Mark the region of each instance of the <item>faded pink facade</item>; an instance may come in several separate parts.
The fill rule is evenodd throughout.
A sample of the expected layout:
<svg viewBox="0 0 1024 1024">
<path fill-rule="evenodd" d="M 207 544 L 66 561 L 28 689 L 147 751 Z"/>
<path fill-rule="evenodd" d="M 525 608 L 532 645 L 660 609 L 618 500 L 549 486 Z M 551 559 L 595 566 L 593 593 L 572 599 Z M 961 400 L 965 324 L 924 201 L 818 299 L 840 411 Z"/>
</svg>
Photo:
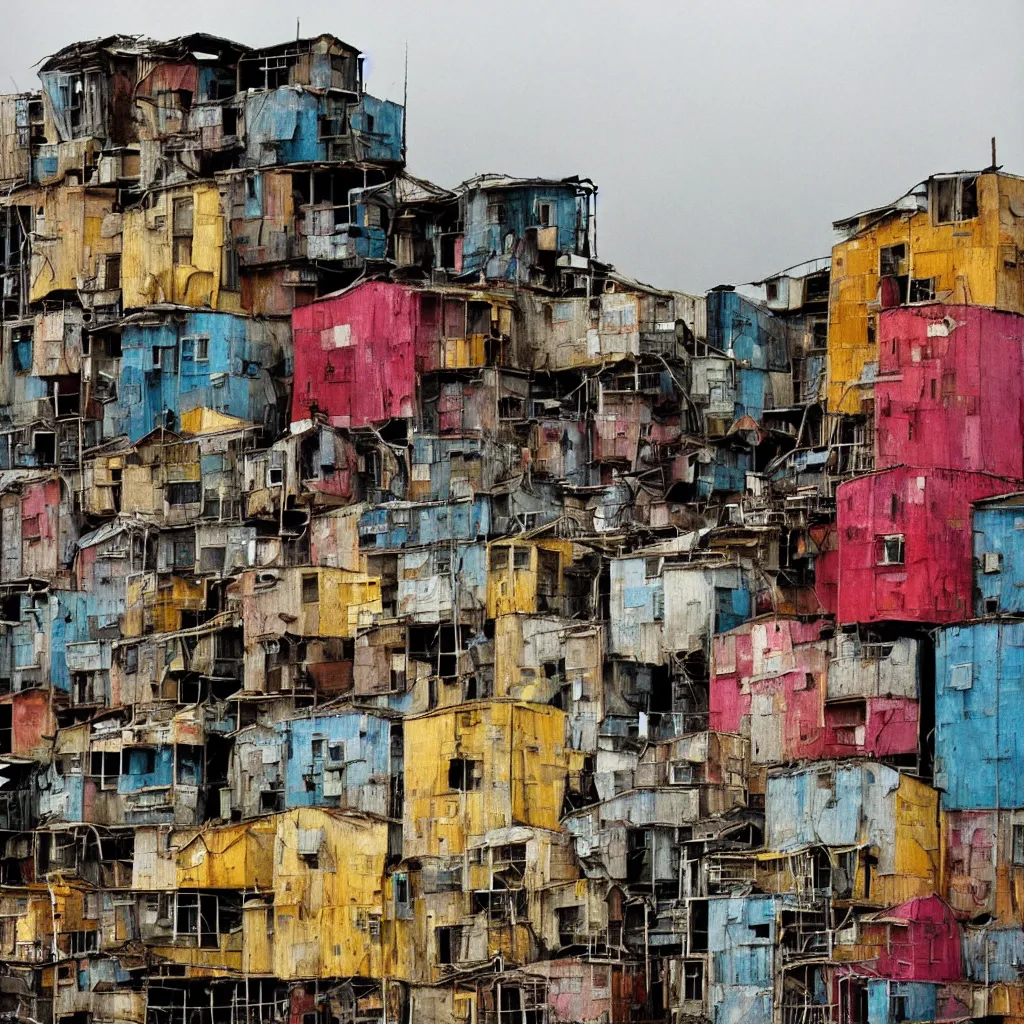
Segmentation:
<svg viewBox="0 0 1024 1024">
<path fill-rule="evenodd" d="M 550 1024 L 573 1024 L 577 1022 L 630 1020 L 631 1010 L 644 999 L 645 979 L 642 968 L 630 965 L 565 958 L 533 964 L 524 970 L 525 975 L 547 979 L 549 1015 Z"/>
<path fill-rule="evenodd" d="M 405 286 L 372 280 L 336 296 L 325 298 L 293 310 L 294 363 L 293 422 L 309 419 L 315 411 L 325 415 L 331 425 L 347 428 L 382 422 L 394 417 L 411 418 L 415 413 L 416 373 L 437 368 L 440 304 L 437 295 L 429 295 Z"/>
<path fill-rule="evenodd" d="M 875 917 L 874 922 L 887 926 L 887 939 L 874 966 L 878 976 L 892 979 L 927 982 L 958 981 L 963 975 L 961 963 L 961 929 L 954 911 L 937 895 L 913 899 Z"/>
<path fill-rule="evenodd" d="M 855 756 L 882 757 L 916 752 L 918 740 L 919 712 L 917 700 L 905 697 L 869 697 L 826 702 L 828 668 L 834 651 L 830 640 L 821 638 L 822 631 L 833 625 L 827 620 L 804 621 L 781 618 L 760 618 L 715 637 L 709 700 L 709 728 L 714 731 L 741 733 L 751 738 L 751 763 L 764 765 Z"/>
<path fill-rule="evenodd" d="M 713 670 L 710 681 L 709 706 L 709 727 L 712 731 L 751 734 L 748 720 L 754 705 L 786 712 L 777 719 L 782 728 L 782 751 L 770 761 L 780 762 L 808 757 L 820 758 L 824 740 L 822 704 L 829 657 L 827 640 L 821 640 L 821 630 L 829 624 L 823 620 L 804 622 L 794 619 L 762 618 L 715 636 Z M 753 735 L 751 754 L 753 763 L 770 763 L 764 759 L 771 752 L 756 749 Z"/>
<path fill-rule="evenodd" d="M 844 623 L 890 620 L 929 623 L 955 622 L 969 618 L 972 613 L 971 503 L 977 499 L 1011 491 L 1017 482 L 988 474 L 940 469 L 899 467 L 860 477 L 838 486 L 836 494 L 839 547 L 838 578 L 838 617 Z"/>
<path fill-rule="evenodd" d="M 967 469 L 1022 480 L 1024 475 L 1024 317 L 980 307 L 935 305 L 888 309 L 878 317 L 879 377 L 875 386 L 876 468 L 887 469 L 899 464 L 925 468 Z"/>
</svg>

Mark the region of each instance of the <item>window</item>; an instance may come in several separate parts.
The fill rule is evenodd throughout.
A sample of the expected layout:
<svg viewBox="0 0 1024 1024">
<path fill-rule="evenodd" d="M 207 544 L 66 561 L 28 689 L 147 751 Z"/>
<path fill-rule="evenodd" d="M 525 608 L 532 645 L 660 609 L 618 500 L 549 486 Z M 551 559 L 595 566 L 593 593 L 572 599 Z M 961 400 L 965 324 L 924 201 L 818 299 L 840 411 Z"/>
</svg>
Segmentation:
<svg viewBox="0 0 1024 1024">
<path fill-rule="evenodd" d="M 219 572 L 224 569 L 226 561 L 226 547 L 207 547 L 201 549 L 200 558 L 200 572 Z"/>
<path fill-rule="evenodd" d="M 509 546 L 499 546 L 490 548 L 490 571 L 505 571 L 508 569 L 509 557 Z"/>
<path fill-rule="evenodd" d="M 683 961 L 683 997 L 684 1001 L 702 1002 L 704 997 L 704 961 Z"/>
<path fill-rule="evenodd" d="M 513 550 L 513 568 L 517 570 L 529 570 L 531 561 L 531 552 L 529 547 L 515 547 Z"/>
<path fill-rule="evenodd" d="M 492 853 L 492 874 L 500 874 L 509 887 L 514 887 L 522 882 L 525 876 L 527 858 L 526 843 L 517 843 L 495 847 Z"/>
<path fill-rule="evenodd" d="M 466 791 L 475 790 L 479 788 L 482 769 L 482 762 L 458 757 L 449 760 L 448 781 L 449 790 Z"/>
<path fill-rule="evenodd" d="M 226 137 L 237 135 L 238 111 L 234 108 L 226 106 L 222 108 L 222 135 Z"/>
<path fill-rule="evenodd" d="M 493 225 L 499 225 L 505 222 L 505 209 L 502 203 L 489 203 L 487 207 L 487 223 Z"/>
<path fill-rule="evenodd" d="M 658 578 L 661 574 L 661 561 L 660 557 L 649 557 L 645 559 L 645 577 L 648 579 Z"/>
<path fill-rule="evenodd" d="M 246 200 L 255 200 L 258 198 L 257 189 L 256 176 L 253 174 L 247 174 L 245 178 L 245 182 Z"/>
<path fill-rule="evenodd" d="M 41 465 L 51 465 L 55 463 L 57 451 L 56 444 L 56 434 L 49 431 L 34 431 L 33 436 L 33 450 Z"/>
<path fill-rule="evenodd" d="M 194 339 L 194 359 L 198 362 L 205 362 L 209 360 L 209 338 L 205 336 L 199 336 Z"/>
<path fill-rule="evenodd" d="M 407 872 L 397 872 L 393 877 L 393 883 L 396 917 L 400 919 L 411 919 L 413 915 L 410 889 Z"/>
<path fill-rule="evenodd" d="M 120 288 L 121 256 L 116 254 L 110 254 L 105 257 L 104 270 L 104 286 L 105 290 L 114 290 Z"/>
<path fill-rule="evenodd" d="M 1015 823 L 1012 827 L 1012 840 L 1013 844 L 1012 855 L 1012 862 L 1014 866 L 1024 866 L 1024 824 L 1019 824 Z"/>
<path fill-rule="evenodd" d="M 922 278 L 910 280 L 909 297 L 908 301 L 911 303 L 934 301 L 935 297 L 935 278 Z"/>
<path fill-rule="evenodd" d="M 171 483 L 167 485 L 167 502 L 172 505 L 182 505 L 200 502 L 202 491 L 201 482 L 187 482 Z"/>
<path fill-rule="evenodd" d="M 766 301 L 770 303 L 776 302 L 778 299 L 779 289 L 777 280 L 773 280 L 766 283 Z"/>
<path fill-rule="evenodd" d="M 173 545 L 173 566 L 176 568 L 184 568 L 193 569 L 195 562 L 195 537 L 192 535 L 183 538 L 174 540 Z"/>
<path fill-rule="evenodd" d="M 319 578 L 318 574 L 307 574 L 302 577 L 302 588 L 301 599 L 303 604 L 313 604 L 319 602 Z"/>
<path fill-rule="evenodd" d="M 560 945 L 564 947 L 576 944 L 583 929 L 583 907 L 578 905 L 556 908 L 556 912 Z"/>
<path fill-rule="evenodd" d="M 270 467 L 268 471 L 268 482 L 269 486 L 282 486 L 284 479 L 284 470 L 280 467 Z"/>
<path fill-rule="evenodd" d="M 202 893 L 176 892 L 175 898 L 174 933 L 176 938 L 184 938 L 201 947 L 214 948 L 218 947 L 218 898 L 216 894 Z"/>
<path fill-rule="evenodd" d="M 13 329 L 11 334 L 12 342 L 12 355 L 15 372 L 31 372 L 33 357 L 33 326 L 21 326 Z"/>
<path fill-rule="evenodd" d="M 933 222 L 937 224 L 958 222 L 975 218 L 978 214 L 977 179 L 973 176 L 967 175 L 938 178 L 933 179 L 930 185 L 930 205 Z"/>
<path fill-rule="evenodd" d="M 194 206 L 192 197 L 173 199 L 173 220 L 172 229 L 174 256 L 174 264 L 179 265 L 192 265 L 193 226 L 194 218 Z"/>
<path fill-rule="evenodd" d="M 120 774 L 120 752 L 91 752 L 90 757 L 90 775 L 97 783 L 101 790 L 113 790 L 117 788 L 118 778 Z"/>
<path fill-rule="evenodd" d="M 879 276 L 897 276 L 903 272 L 902 265 L 906 258 L 906 245 L 903 243 L 879 249 Z"/>
<path fill-rule="evenodd" d="M 904 565 L 904 535 L 887 535 L 876 539 L 877 559 L 877 565 Z"/>
<path fill-rule="evenodd" d="M 894 994 L 890 996 L 890 1012 L 889 1019 L 895 1024 L 899 1024 L 908 1020 L 908 1016 L 907 995 Z"/>
<path fill-rule="evenodd" d="M 538 221 L 539 225 L 543 227 L 548 227 L 553 223 L 554 217 L 553 203 L 544 201 L 538 203 L 537 207 Z"/>
<path fill-rule="evenodd" d="M 435 938 L 437 961 L 438 965 L 449 965 L 455 962 L 459 941 L 459 926 L 443 926 L 435 928 Z"/>
</svg>

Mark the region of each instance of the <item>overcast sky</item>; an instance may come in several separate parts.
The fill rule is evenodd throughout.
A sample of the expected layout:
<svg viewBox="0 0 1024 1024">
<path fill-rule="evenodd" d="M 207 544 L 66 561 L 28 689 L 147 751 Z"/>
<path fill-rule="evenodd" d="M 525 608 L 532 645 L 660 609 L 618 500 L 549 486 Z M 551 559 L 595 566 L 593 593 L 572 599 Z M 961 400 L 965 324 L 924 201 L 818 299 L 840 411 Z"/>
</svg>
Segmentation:
<svg viewBox="0 0 1024 1024">
<path fill-rule="evenodd" d="M 4 91 L 37 87 L 33 64 L 71 41 L 121 32 L 167 38 L 193 31 L 208 31 L 256 46 L 294 37 L 298 15 L 303 36 L 329 32 L 364 50 L 369 92 L 402 101 L 404 53 L 408 45 L 408 151 L 410 172 L 450 186 L 483 170 L 554 178 L 577 173 L 597 182 L 599 253 L 621 270 L 660 286 L 692 291 L 755 279 L 830 250 L 832 220 L 893 199 L 930 173 L 989 165 L 991 135 L 998 139 L 998 160 L 1008 171 L 1024 174 L 1024 8 L 1023 0 L 857 0 L 765 0 L 759 3 L 634 0 L 524 0 L 500 6 L 472 0 L 363 0 L 359 4 L 318 0 L 162 0 L 45 0 L 0 0 L 0 65 Z"/>
</svg>

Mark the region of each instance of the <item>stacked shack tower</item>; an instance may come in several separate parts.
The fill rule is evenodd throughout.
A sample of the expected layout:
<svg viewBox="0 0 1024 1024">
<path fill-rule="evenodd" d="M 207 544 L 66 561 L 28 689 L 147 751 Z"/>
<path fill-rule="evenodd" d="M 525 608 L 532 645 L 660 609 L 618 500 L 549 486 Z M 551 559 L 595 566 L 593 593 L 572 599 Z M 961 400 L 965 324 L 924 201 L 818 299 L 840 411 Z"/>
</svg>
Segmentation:
<svg viewBox="0 0 1024 1024">
<path fill-rule="evenodd" d="M 447 189 L 406 172 L 404 109 L 365 92 L 360 51 L 329 35 L 257 49 L 200 33 L 165 42 L 121 35 L 69 46 L 41 64 L 39 92 L 0 97 L 0 1021 L 72 1024 L 688 1024 L 901 1024 L 905 1021 L 1024 1020 L 1024 731 L 1024 181 L 995 169 L 933 177 L 895 203 L 840 222 L 834 253 L 750 284 L 691 295 L 637 282 L 597 255 L 594 182 L 484 174 Z"/>
</svg>

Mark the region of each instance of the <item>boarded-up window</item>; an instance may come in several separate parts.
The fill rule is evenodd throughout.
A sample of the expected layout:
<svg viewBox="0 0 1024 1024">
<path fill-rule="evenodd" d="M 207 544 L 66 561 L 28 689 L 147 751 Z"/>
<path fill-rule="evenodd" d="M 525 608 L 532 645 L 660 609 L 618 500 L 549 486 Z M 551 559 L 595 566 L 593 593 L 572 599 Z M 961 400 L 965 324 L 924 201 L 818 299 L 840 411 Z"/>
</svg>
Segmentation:
<svg viewBox="0 0 1024 1024">
<path fill-rule="evenodd" d="M 173 200 L 173 223 L 172 228 L 174 251 L 174 263 L 180 265 L 192 265 L 192 255 L 194 212 L 194 203 L 191 197 L 177 199 Z"/>
</svg>

